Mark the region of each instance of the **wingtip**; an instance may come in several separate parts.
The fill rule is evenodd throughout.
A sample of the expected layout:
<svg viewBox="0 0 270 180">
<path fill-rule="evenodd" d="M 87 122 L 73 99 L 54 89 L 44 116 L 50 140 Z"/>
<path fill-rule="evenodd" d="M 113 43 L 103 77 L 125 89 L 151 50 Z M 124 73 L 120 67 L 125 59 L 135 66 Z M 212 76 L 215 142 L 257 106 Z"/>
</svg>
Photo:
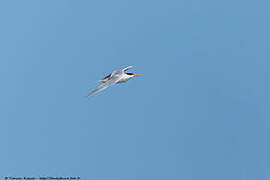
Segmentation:
<svg viewBox="0 0 270 180">
<path fill-rule="evenodd" d="M 86 96 L 84 97 L 89 98 L 95 95 L 96 93 L 97 92 L 92 92 Z"/>
<path fill-rule="evenodd" d="M 91 94 L 90 94 L 86 96 L 83 96 L 87 99 L 88 99 L 93 95 Z"/>
</svg>

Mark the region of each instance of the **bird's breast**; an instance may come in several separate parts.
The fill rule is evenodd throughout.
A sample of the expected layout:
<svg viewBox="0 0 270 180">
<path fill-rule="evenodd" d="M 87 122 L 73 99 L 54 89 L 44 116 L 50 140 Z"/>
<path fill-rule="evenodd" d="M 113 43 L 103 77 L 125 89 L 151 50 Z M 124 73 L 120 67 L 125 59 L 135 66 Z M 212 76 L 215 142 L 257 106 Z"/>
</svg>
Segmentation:
<svg viewBox="0 0 270 180">
<path fill-rule="evenodd" d="M 128 81 L 128 80 L 132 78 L 130 77 L 124 76 L 126 77 L 122 77 L 117 83 L 124 83 Z"/>
</svg>

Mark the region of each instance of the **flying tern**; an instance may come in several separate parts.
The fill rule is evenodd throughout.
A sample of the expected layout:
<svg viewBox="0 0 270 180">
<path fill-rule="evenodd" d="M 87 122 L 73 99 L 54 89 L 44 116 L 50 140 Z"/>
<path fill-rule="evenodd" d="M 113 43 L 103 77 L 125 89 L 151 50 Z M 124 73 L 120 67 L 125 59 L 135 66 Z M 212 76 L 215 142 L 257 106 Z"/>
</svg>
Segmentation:
<svg viewBox="0 0 270 180">
<path fill-rule="evenodd" d="M 131 66 L 127 66 L 129 67 L 124 68 L 114 71 L 103 79 L 98 81 L 104 84 L 101 85 L 96 89 L 90 93 L 89 93 L 87 97 L 92 96 L 97 93 L 115 84 L 123 83 L 126 82 L 132 78 L 138 76 L 142 76 L 138 74 L 129 73 L 125 72 L 133 67 Z"/>
</svg>

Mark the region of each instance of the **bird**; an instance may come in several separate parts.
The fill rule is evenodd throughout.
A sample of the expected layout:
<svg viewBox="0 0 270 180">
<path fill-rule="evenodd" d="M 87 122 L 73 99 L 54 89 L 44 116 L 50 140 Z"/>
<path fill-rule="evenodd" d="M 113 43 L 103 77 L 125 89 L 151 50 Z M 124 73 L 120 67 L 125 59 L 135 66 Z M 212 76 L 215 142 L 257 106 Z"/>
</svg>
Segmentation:
<svg viewBox="0 0 270 180">
<path fill-rule="evenodd" d="M 129 66 L 127 67 L 113 71 L 112 73 L 105 77 L 101 80 L 98 81 L 104 84 L 101 85 L 96 89 L 89 93 L 86 97 L 88 97 L 92 96 L 101 91 L 113 85 L 127 82 L 129 80 L 134 77 L 138 76 L 142 76 L 139 74 L 127 73 L 126 71 L 132 68 L 133 68 L 133 66 Z"/>
</svg>

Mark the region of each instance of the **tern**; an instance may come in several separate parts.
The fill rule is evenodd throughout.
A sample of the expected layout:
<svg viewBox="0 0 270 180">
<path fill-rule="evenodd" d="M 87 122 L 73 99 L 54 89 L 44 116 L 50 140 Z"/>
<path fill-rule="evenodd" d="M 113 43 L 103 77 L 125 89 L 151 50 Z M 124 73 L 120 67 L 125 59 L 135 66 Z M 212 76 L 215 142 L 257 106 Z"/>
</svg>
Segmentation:
<svg viewBox="0 0 270 180">
<path fill-rule="evenodd" d="M 97 93 L 115 84 L 117 84 L 126 82 L 132 78 L 137 76 L 141 76 L 140 74 L 126 73 L 126 71 L 134 67 L 130 66 L 114 71 L 103 79 L 98 81 L 104 84 L 101 85 L 96 89 L 90 93 L 89 93 L 87 97 L 92 96 Z"/>
</svg>

